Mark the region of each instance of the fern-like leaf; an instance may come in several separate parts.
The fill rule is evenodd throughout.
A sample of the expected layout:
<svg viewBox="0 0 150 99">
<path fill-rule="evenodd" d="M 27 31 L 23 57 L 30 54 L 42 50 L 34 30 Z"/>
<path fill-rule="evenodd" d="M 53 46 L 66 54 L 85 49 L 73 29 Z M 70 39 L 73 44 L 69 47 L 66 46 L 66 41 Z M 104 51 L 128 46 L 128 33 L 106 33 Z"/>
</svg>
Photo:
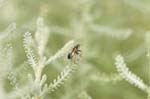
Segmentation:
<svg viewBox="0 0 150 99">
<path fill-rule="evenodd" d="M 100 35 L 105 35 L 117 38 L 118 39 L 126 39 L 130 37 L 132 33 L 133 33 L 131 29 L 115 29 L 107 26 L 103 26 L 94 24 L 92 25 L 90 25 L 91 30 L 92 30 L 99 34 Z"/>
<path fill-rule="evenodd" d="M 142 90 L 147 92 L 148 88 L 148 86 L 142 81 L 144 80 L 142 80 L 128 69 L 124 61 L 124 58 L 120 55 L 119 54 L 116 58 L 116 62 L 115 62 L 117 70 L 122 77 L 130 83 L 134 85 Z"/>
<path fill-rule="evenodd" d="M 47 28 L 44 24 L 44 19 L 41 17 L 40 16 L 37 20 L 37 24 L 36 28 L 37 28 L 35 35 L 35 40 L 37 44 L 38 53 L 40 57 L 42 57 L 45 49 L 45 47 L 47 43 L 49 35 L 49 31 L 48 26 Z M 42 36 L 41 34 L 42 32 Z"/>
<path fill-rule="evenodd" d="M 31 33 L 27 32 L 24 34 L 24 40 L 23 44 L 24 42 L 24 47 L 26 55 L 28 59 L 29 64 L 34 68 L 37 66 L 37 60 L 35 56 L 31 47 L 32 39 Z"/>
<path fill-rule="evenodd" d="M 63 46 L 65 47 L 61 48 L 57 53 L 56 51 L 56 54 L 50 57 L 46 63 L 47 64 L 48 64 L 60 57 L 61 57 L 67 54 L 74 45 L 74 41 L 72 40 L 70 41 Z"/>
<path fill-rule="evenodd" d="M 51 82 L 49 86 L 45 85 L 45 88 L 44 86 L 43 91 L 41 95 L 39 96 L 45 96 L 46 93 L 51 93 L 57 89 L 62 85 L 64 84 L 64 80 L 65 81 L 69 78 L 76 68 L 76 65 L 72 65 L 70 66 L 66 66 L 64 70 L 59 74 L 61 75 L 57 75 L 59 76 L 54 80 L 53 80 L 52 84 Z"/>
</svg>

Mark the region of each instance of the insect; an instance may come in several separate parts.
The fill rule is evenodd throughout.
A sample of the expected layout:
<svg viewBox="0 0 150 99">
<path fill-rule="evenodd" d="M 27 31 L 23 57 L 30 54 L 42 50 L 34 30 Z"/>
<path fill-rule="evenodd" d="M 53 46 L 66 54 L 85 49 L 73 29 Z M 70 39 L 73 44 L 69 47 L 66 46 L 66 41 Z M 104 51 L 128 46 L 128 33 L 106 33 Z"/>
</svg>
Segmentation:
<svg viewBox="0 0 150 99">
<path fill-rule="evenodd" d="M 81 50 L 78 48 L 80 48 L 80 44 L 76 44 L 78 45 L 75 45 L 70 53 L 68 54 L 67 58 L 70 59 L 71 59 L 75 56 L 80 54 Z"/>
</svg>

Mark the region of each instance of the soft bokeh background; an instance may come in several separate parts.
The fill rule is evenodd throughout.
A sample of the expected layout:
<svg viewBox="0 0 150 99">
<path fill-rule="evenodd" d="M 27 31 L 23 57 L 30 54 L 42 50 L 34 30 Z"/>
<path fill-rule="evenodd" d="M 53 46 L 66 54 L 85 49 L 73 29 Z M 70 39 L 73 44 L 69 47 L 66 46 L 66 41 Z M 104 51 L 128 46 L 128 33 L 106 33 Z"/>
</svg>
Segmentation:
<svg viewBox="0 0 150 99">
<path fill-rule="evenodd" d="M 114 58 L 117 54 L 121 53 L 125 58 L 127 65 L 131 70 L 133 72 L 143 79 L 144 82 L 149 85 L 150 84 L 150 80 L 148 80 L 148 62 L 146 45 L 145 40 L 145 35 L 150 29 L 150 0 L 0 0 L 0 32 L 6 29 L 11 22 L 15 22 L 17 26 L 16 30 L 8 36 L 4 43 L 12 43 L 14 56 L 13 57 L 13 65 L 12 63 L 14 69 L 18 68 L 26 59 L 23 47 L 23 34 L 28 31 L 34 34 L 36 30 L 36 21 L 39 16 L 43 17 L 45 20 L 45 24 L 49 27 L 50 31 L 49 42 L 48 40 L 47 48 L 45 51 L 47 57 L 52 55 L 59 49 L 68 41 L 73 39 L 77 43 L 81 44 L 82 56 L 79 69 L 73 75 L 63 86 L 49 96 L 53 99 L 78 99 L 76 98 L 82 91 L 86 91 L 86 93 L 94 99 L 146 99 L 147 95 L 146 93 L 135 87 L 124 80 L 116 80 L 116 82 L 110 81 L 106 81 L 101 78 L 105 73 L 106 78 L 114 74 L 118 74 L 114 64 L 115 62 Z M 46 67 L 43 73 L 46 73 L 48 76 L 48 81 L 46 82 L 51 82 L 62 70 L 65 66 L 68 61 L 65 57 L 54 62 Z M 27 70 L 22 73 L 21 77 L 17 77 L 22 84 L 28 73 L 32 73 L 30 66 Z M 6 79 L 5 84 L 5 90 L 9 93 L 12 89 L 12 87 Z M 95 79 L 91 78 L 94 76 L 98 77 Z"/>
</svg>

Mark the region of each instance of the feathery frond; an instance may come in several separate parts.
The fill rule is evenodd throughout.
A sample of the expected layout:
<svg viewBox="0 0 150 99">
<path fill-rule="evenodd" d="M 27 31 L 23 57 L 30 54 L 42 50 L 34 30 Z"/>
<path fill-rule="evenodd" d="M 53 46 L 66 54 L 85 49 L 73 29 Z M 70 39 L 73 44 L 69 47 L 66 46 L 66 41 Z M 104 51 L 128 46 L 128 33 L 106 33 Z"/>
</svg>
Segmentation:
<svg viewBox="0 0 150 99">
<path fill-rule="evenodd" d="M 0 67 L 1 65 L 0 72 L 0 77 L 5 77 L 12 66 L 13 62 L 13 48 L 11 44 L 6 44 L 8 45 L 2 46 L 0 44 Z M 4 72 L 6 73 L 3 73 Z"/>
<path fill-rule="evenodd" d="M 148 86 L 142 81 L 144 80 L 142 80 L 137 76 L 130 71 L 127 67 L 124 61 L 124 58 L 120 55 L 118 55 L 115 60 L 117 61 L 115 63 L 117 70 L 122 77 L 130 83 L 134 85 L 144 91 L 147 92 L 148 88 Z"/>
<path fill-rule="evenodd" d="M 48 26 L 47 28 L 44 24 L 44 19 L 41 17 L 40 16 L 37 20 L 36 28 L 37 28 L 35 35 L 35 40 L 37 44 L 38 53 L 40 57 L 42 57 L 45 49 L 45 47 L 47 43 L 49 35 L 49 31 Z M 42 36 L 41 34 L 42 32 Z"/>
<path fill-rule="evenodd" d="M 48 64 L 57 59 L 58 58 L 59 58 L 67 54 L 74 45 L 74 41 L 72 40 L 70 41 L 64 45 L 64 47 L 60 49 L 60 50 L 55 53 L 57 54 L 55 54 L 49 58 L 47 62 L 45 63 Z"/>
<path fill-rule="evenodd" d="M 99 74 L 91 74 L 90 79 L 93 81 L 108 82 L 112 82 L 110 83 L 114 82 L 112 83 L 118 82 L 122 80 L 121 76 L 118 74 L 112 74 L 108 75 L 102 72 L 97 73 Z"/>
<path fill-rule="evenodd" d="M 101 35 L 105 35 L 113 37 L 119 39 L 126 39 L 130 37 L 133 32 L 131 29 L 116 29 L 106 26 L 99 25 L 93 24 L 94 25 L 90 25 L 90 29 L 94 31 L 98 34 Z"/>
<path fill-rule="evenodd" d="M 8 80 L 9 80 L 11 85 L 15 87 L 13 88 L 16 88 L 17 90 L 18 86 L 17 79 L 13 72 L 10 72 L 8 75 Z"/>
<path fill-rule="evenodd" d="M 23 44 L 24 42 L 24 47 L 26 54 L 26 55 L 28 59 L 29 64 L 35 69 L 35 68 L 37 65 L 37 60 L 35 56 L 31 47 L 32 42 L 33 44 L 31 33 L 27 32 L 24 34 L 24 40 Z"/>
<path fill-rule="evenodd" d="M 67 80 L 67 79 L 71 74 L 74 70 L 75 68 L 72 66 L 66 66 L 66 67 L 57 78 L 58 79 L 56 79 L 49 85 L 50 91 L 49 90 L 50 93 L 57 89 L 59 87 L 63 84 L 64 84 L 64 81 Z"/>
<path fill-rule="evenodd" d="M 63 84 L 64 84 L 64 80 L 65 81 L 69 78 L 76 68 L 76 65 L 70 65 L 66 66 L 64 70 L 60 73 L 60 76 L 59 74 L 55 80 L 53 80 L 52 84 L 51 82 L 49 86 L 45 85 L 48 87 L 43 88 L 43 92 L 42 92 L 41 96 L 44 96 L 44 94 L 53 92 L 54 91 Z"/>
</svg>

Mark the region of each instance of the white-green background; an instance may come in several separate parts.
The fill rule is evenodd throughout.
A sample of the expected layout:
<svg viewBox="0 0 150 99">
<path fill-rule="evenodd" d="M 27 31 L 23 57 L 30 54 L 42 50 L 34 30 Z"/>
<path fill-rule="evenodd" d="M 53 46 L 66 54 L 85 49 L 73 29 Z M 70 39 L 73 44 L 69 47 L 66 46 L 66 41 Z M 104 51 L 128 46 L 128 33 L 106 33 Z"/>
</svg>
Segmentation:
<svg viewBox="0 0 150 99">
<path fill-rule="evenodd" d="M 115 57 L 119 54 L 123 55 L 128 68 L 135 74 L 143 80 L 145 84 L 150 85 L 150 80 L 148 80 L 150 69 L 148 69 L 150 66 L 148 63 L 150 61 L 148 58 L 148 46 L 150 46 L 150 42 L 146 42 L 146 38 L 149 39 L 146 34 L 150 31 L 150 0 L 0 0 L 0 28 L 1 34 L 7 29 L 10 24 L 16 23 L 16 29 L 11 32 L 5 39 L 0 40 L 3 46 L 11 44 L 13 48 L 13 54 L 9 57 L 13 57 L 10 65 L 12 66 L 10 71 L 14 71 L 21 67 L 21 66 L 27 59 L 24 51 L 23 42 L 23 36 L 26 31 L 31 32 L 33 37 L 36 30 L 36 22 L 38 17 L 43 17 L 45 24 L 49 29 L 48 42 L 45 49 L 45 56 L 48 57 L 54 54 L 65 44 L 70 40 L 74 40 L 76 44 L 81 44 L 82 55 L 80 60 L 78 69 L 64 82 L 66 83 L 60 86 L 57 90 L 50 94 L 44 99 L 91 99 L 89 98 L 84 98 L 85 93 L 93 99 L 147 99 L 147 93 L 141 90 L 120 77 L 115 65 Z M 45 67 L 42 73 L 47 75 L 47 79 L 46 83 L 49 83 L 54 80 L 68 63 L 67 56 L 63 56 Z M 27 69 L 23 69 L 19 70 L 21 73 L 17 75 L 15 83 L 19 83 L 22 87 L 27 80 L 28 73 L 30 73 L 34 76 L 32 68 L 28 65 Z M 2 88 L 4 92 L 8 94 L 14 91 L 13 86 L 7 78 L 8 73 L 2 70 L 0 70 L 0 74 L 6 74 L 5 78 L 0 79 L 0 83 Z M 3 59 L 7 64 L 8 58 Z M 42 32 L 41 35 L 45 35 Z M 116 76 L 119 79 L 115 79 Z M 1 64 L 0 68 L 3 67 Z M 2 54 L 1 50 L 0 54 Z"/>
</svg>

